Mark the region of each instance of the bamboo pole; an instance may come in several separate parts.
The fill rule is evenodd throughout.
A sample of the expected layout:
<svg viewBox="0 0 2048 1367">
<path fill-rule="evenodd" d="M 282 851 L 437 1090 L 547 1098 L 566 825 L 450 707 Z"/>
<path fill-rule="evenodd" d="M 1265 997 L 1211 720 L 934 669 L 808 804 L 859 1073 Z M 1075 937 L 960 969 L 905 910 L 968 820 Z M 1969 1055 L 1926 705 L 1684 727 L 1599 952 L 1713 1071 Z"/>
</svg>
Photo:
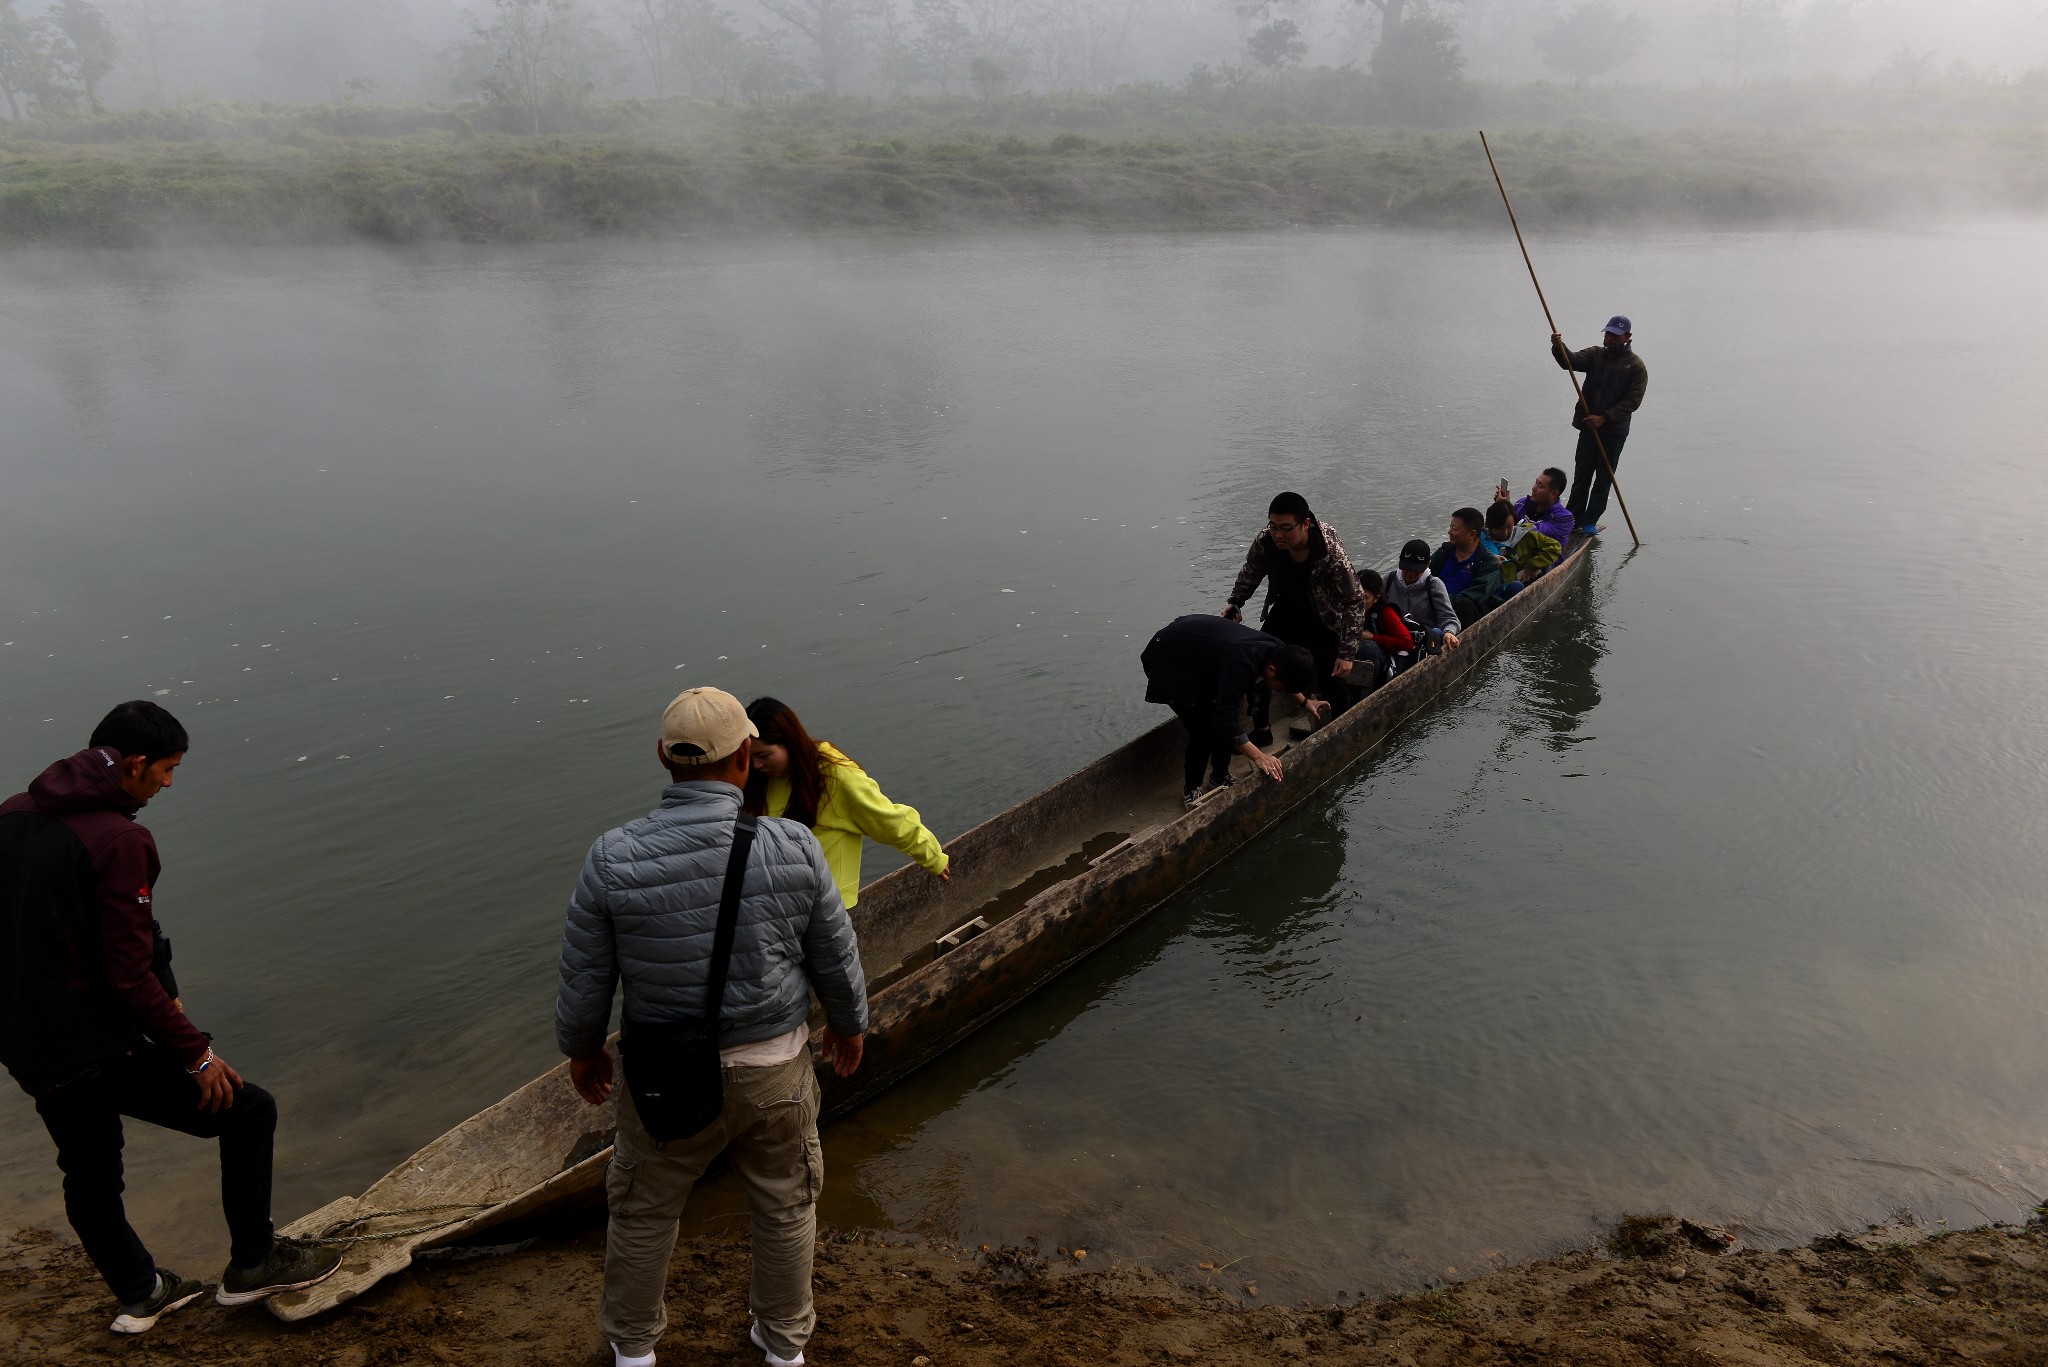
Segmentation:
<svg viewBox="0 0 2048 1367">
<path fill-rule="evenodd" d="M 1527 269 L 1554 338 L 1558 331 L 1531 260 L 1510 200 L 1493 157 L 1485 133 L 1480 131 L 1482 145 L 1507 212 Z M 1641 543 L 1598 428 L 1587 427 L 1586 431 L 1592 436 L 1604 470 L 1607 475 L 1635 545 L 1640 547 Z M 1583 414 L 1588 417 L 1593 416 L 1575 371 L 1567 366 L 1566 370 Z"/>
</svg>

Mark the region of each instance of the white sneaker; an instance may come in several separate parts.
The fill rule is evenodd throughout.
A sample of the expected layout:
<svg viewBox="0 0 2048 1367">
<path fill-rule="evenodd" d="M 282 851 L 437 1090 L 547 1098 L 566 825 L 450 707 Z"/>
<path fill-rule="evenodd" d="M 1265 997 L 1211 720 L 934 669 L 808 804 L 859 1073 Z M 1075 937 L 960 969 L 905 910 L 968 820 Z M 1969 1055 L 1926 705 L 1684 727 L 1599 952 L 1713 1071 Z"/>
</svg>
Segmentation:
<svg viewBox="0 0 2048 1367">
<path fill-rule="evenodd" d="M 805 1367 L 805 1358 L 801 1351 L 793 1358 L 782 1358 L 770 1350 L 763 1338 L 757 1321 L 750 1321 L 750 1330 L 749 1337 L 753 1344 L 763 1352 L 766 1367 Z"/>
<path fill-rule="evenodd" d="M 627 1356 L 615 1344 L 611 1344 L 614 1357 L 614 1367 L 654 1367 L 656 1356 L 652 1351 L 640 1356 Z"/>
</svg>

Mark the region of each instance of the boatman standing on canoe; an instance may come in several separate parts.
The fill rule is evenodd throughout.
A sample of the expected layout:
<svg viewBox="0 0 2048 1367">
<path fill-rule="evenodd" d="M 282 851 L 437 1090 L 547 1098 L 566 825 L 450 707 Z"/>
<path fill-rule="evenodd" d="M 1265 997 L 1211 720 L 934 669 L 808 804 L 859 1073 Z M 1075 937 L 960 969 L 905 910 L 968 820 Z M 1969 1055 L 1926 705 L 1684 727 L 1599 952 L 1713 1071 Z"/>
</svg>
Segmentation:
<svg viewBox="0 0 2048 1367">
<path fill-rule="evenodd" d="M 214 1299 L 221 1305 L 240 1305 L 323 1281 L 339 1267 L 341 1250 L 274 1237 L 270 1215 L 276 1103 L 267 1091 L 244 1082 L 185 1013 L 171 968 L 170 945 L 152 914 L 160 861 L 155 841 L 135 814 L 172 782 L 189 744 L 185 728 L 159 704 L 140 699 L 116 706 L 93 730 L 88 748 L 47 767 L 26 790 L 0 805 L 0 1060 L 32 1099 L 57 1151 L 68 1222 L 121 1306 L 112 1331 L 134 1335 L 205 1293 L 203 1284 L 159 1267 L 124 1216 L 123 1117 L 220 1143 L 220 1199 L 232 1239 L 230 1263 Z"/>
<path fill-rule="evenodd" d="M 1601 345 L 1573 352 L 1566 349 L 1560 334 L 1551 334 L 1551 352 L 1560 368 L 1586 373 L 1582 386 L 1584 405 L 1575 404 L 1571 424 L 1580 432 L 1567 505 L 1581 533 L 1597 535 L 1612 485 L 1609 466 L 1617 473 L 1621 453 L 1629 435 L 1632 416 L 1640 406 L 1647 388 L 1647 366 L 1632 348 L 1632 322 L 1627 316 L 1615 315 L 1605 326 Z M 1608 466 L 1601 465 L 1600 448 L 1604 446 Z"/>
<path fill-rule="evenodd" d="M 609 1214 L 601 1318 L 617 1367 L 650 1367 L 667 1321 L 663 1296 L 681 1213 L 694 1184 L 718 1155 L 728 1153 L 752 1212 L 751 1339 L 769 1367 L 799 1365 L 816 1324 L 811 1279 L 823 1161 L 817 1127 L 820 1099 L 807 1027 L 813 987 L 823 1002 L 825 1059 L 844 1077 L 860 1064 L 867 1021 L 866 989 L 855 934 L 822 849 L 812 831 L 790 819 L 760 817 L 749 848 L 734 854 L 756 730 L 736 697 L 715 688 L 695 688 L 678 695 L 663 715 L 657 756 L 671 779 L 655 812 L 601 835 L 590 849 L 569 907 L 561 952 L 556 1034 L 579 1096 L 596 1106 L 613 1093 L 613 1065 L 605 1045 L 615 986 L 623 982 L 622 1041 L 626 1086 L 618 1095 L 616 1140 L 606 1179 Z M 665 1065 L 701 1040 L 711 1113 L 701 1129 L 677 1134 L 664 1110 L 697 1081 L 695 1072 L 664 1077 Z M 729 948 L 714 1041 L 702 1041 L 718 941 Z M 731 930 L 721 927 L 721 893 L 736 874 Z"/>
</svg>

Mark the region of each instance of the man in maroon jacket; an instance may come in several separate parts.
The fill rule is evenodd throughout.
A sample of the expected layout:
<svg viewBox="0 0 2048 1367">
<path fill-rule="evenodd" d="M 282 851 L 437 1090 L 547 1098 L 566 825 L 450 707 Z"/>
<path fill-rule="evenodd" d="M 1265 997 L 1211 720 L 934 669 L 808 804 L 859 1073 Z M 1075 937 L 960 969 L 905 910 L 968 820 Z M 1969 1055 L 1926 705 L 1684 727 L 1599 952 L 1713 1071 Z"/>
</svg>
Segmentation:
<svg viewBox="0 0 2048 1367">
<path fill-rule="evenodd" d="M 151 914 L 160 862 L 153 839 L 134 814 L 171 781 L 189 743 L 185 729 L 165 709 L 146 700 L 120 704 L 94 729 L 88 749 L 51 765 L 24 792 L 0 804 L 0 1061 L 32 1098 L 56 1147 L 68 1220 L 121 1306 L 111 1329 L 135 1334 L 204 1293 L 202 1284 L 158 1267 L 124 1217 L 122 1116 L 220 1142 L 222 1203 L 232 1239 L 231 1260 L 215 1299 L 222 1305 L 242 1304 L 322 1280 L 339 1266 L 340 1252 L 273 1236 L 270 1209 L 275 1104 L 269 1093 L 242 1080 L 184 1013 L 171 970 L 170 944 Z"/>
</svg>

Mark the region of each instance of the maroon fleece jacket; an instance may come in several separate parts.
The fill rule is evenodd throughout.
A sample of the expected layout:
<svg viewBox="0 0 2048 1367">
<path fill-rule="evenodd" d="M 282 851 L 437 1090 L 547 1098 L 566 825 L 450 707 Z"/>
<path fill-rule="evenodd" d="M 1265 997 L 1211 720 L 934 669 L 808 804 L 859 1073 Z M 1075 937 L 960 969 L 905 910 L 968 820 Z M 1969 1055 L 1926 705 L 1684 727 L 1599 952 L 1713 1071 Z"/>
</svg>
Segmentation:
<svg viewBox="0 0 2048 1367">
<path fill-rule="evenodd" d="M 191 1067 L 204 1056 L 209 1041 L 170 999 L 154 970 L 157 930 L 151 902 L 161 862 L 151 833 L 134 819 L 140 804 L 121 787 L 118 776 L 121 757 L 108 747 L 90 748 L 51 765 L 23 792 L 0 804 L 0 814 L 26 810 L 42 812 L 65 823 L 86 848 L 95 880 L 91 905 L 97 917 L 106 981 L 137 1027 Z M 92 978 L 85 948 L 74 940 L 71 952 L 72 988 L 89 987 Z"/>
</svg>

